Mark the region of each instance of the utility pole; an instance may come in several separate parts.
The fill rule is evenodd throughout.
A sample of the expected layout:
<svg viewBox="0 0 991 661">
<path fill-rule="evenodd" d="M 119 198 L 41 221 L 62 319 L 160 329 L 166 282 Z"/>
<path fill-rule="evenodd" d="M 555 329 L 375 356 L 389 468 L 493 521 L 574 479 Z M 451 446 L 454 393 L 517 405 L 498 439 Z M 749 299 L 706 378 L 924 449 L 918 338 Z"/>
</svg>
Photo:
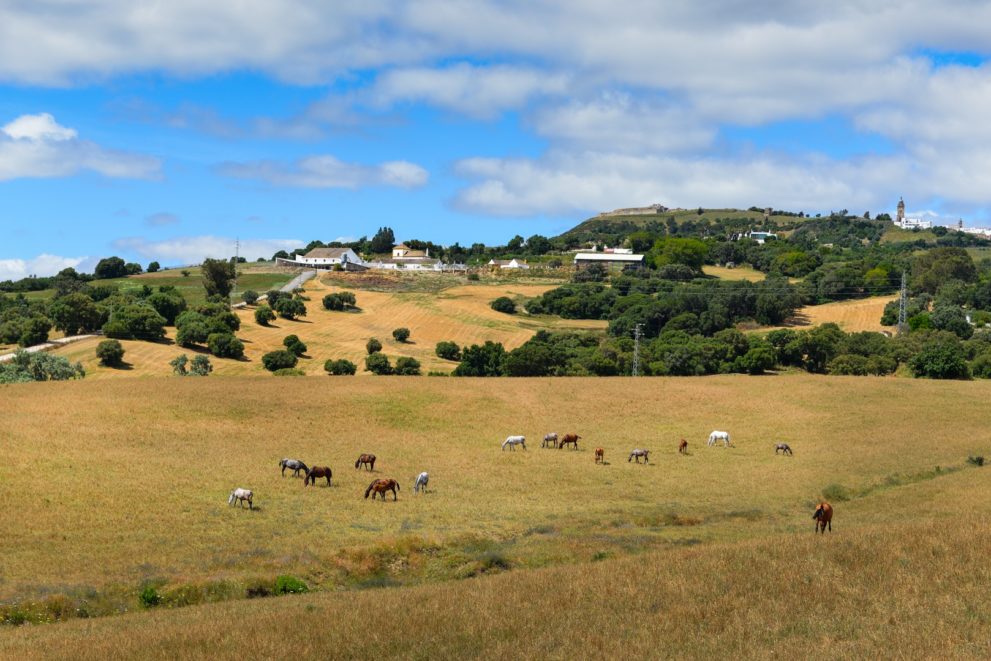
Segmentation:
<svg viewBox="0 0 991 661">
<path fill-rule="evenodd" d="M 642 324 L 635 324 L 634 333 L 634 349 L 632 371 L 632 376 L 640 376 L 640 355 L 639 357 L 640 348 L 641 330 Z"/>
<path fill-rule="evenodd" d="M 905 331 L 907 312 L 907 280 L 906 273 L 904 270 L 902 274 L 899 302 L 899 311 L 897 331 L 899 335 Z"/>
<path fill-rule="evenodd" d="M 235 244 L 235 250 L 234 273 L 234 280 L 232 292 L 231 297 L 232 298 L 231 303 L 233 304 L 237 288 L 237 272 L 239 261 L 239 237 L 236 237 Z"/>
</svg>

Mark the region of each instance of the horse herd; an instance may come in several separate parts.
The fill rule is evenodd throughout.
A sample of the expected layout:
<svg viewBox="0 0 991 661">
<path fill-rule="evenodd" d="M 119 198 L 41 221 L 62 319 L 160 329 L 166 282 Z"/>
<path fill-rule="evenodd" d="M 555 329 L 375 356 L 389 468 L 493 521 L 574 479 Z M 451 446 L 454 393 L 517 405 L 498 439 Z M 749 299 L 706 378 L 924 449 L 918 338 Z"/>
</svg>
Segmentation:
<svg viewBox="0 0 991 661">
<path fill-rule="evenodd" d="M 289 470 L 294 478 L 303 473 L 304 486 L 315 485 L 318 478 L 325 478 L 328 486 L 332 486 L 332 469 L 328 466 L 317 466 L 309 467 L 302 461 L 285 457 L 279 463 L 282 476 Z M 394 501 L 398 500 L 399 482 L 391 477 L 372 480 L 365 491 L 364 498 L 380 496 L 385 501 L 387 492 L 392 492 Z M 543 437 L 541 448 L 563 449 L 567 445 L 578 451 L 578 442 L 582 437 L 574 433 L 567 433 L 560 437 L 555 431 Z M 816 521 L 816 532 L 825 532 L 828 526 L 830 533 L 833 508 L 829 503 L 821 502 L 816 508 L 812 518 Z M 253 510 L 253 493 L 250 489 L 237 488 L 230 492 L 228 504 L 243 507 L 245 501 Z M 711 447 L 722 441 L 724 447 L 732 447 L 729 432 L 716 430 L 709 435 L 707 445 Z M 629 453 L 628 462 L 649 464 L 650 449 L 636 448 Z M 508 447 L 513 452 L 517 445 L 526 450 L 526 438 L 522 435 L 510 435 L 501 444 L 502 451 Z M 355 469 L 365 468 L 373 472 L 376 459 L 376 455 L 362 453 L 355 462 Z M 416 477 L 413 486 L 414 493 L 426 492 L 429 479 L 428 473 L 424 471 Z M 794 455 L 788 443 L 778 443 L 774 445 L 775 454 Z M 597 447 L 594 451 L 595 464 L 605 464 L 605 448 Z M 688 455 L 688 441 L 682 437 L 678 446 L 678 454 Z"/>
</svg>

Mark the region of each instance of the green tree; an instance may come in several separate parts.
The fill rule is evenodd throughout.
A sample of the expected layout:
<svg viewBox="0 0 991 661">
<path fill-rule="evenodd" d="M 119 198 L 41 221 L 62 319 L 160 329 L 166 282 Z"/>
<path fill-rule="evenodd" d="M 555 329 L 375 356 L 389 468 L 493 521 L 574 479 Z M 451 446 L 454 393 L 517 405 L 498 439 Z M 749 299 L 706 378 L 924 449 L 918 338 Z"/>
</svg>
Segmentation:
<svg viewBox="0 0 991 661">
<path fill-rule="evenodd" d="M 283 343 L 287 350 L 297 356 L 297 357 L 302 356 L 307 352 L 307 346 L 294 333 L 284 338 Z"/>
<path fill-rule="evenodd" d="M 502 366 L 506 353 L 502 344 L 486 341 L 484 345 L 473 345 L 462 350 L 461 362 L 453 372 L 454 376 L 502 376 Z"/>
<path fill-rule="evenodd" d="M 76 292 L 55 299 L 50 303 L 48 313 L 56 329 L 62 331 L 68 336 L 76 335 L 82 332 L 92 332 L 99 328 L 103 321 L 103 314 L 91 297 L 80 292 Z"/>
<path fill-rule="evenodd" d="M 244 355 L 244 344 L 231 333 L 227 332 L 221 332 L 219 333 L 212 333 L 208 336 L 207 343 L 209 349 L 212 354 L 218 357 L 224 358 L 241 359 Z"/>
<path fill-rule="evenodd" d="M 398 375 L 420 375 L 421 364 L 415 358 L 409 357 L 398 357 L 396 363 L 394 373 Z"/>
<path fill-rule="evenodd" d="M 736 358 L 735 365 L 738 371 L 745 372 L 752 375 L 760 375 L 775 367 L 775 352 L 769 347 L 756 347 L 749 349 L 743 356 Z"/>
<path fill-rule="evenodd" d="M 173 370 L 173 373 L 178 376 L 186 376 L 188 372 L 187 366 L 189 362 L 188 358 L 185 354 L 181 354 L 169 362 L 169 363 Z"/>
<path fill-rule="evenodd" d="M 442 359 L 456 361 L 460 360 L 461 356 L 461 351 L 459 346 L 453 341 L 442 341 L 437 343 L 435 350 L 436 355 Z"/>
<path fill-rule="evenodd" d="M 166 319 L 159 314 L 154 308 L 146 304 L 128 304 L 117 308 L 103 327 L 104 335 L 111 338 L 122 339 L 137 339 L 153 341 L 160 340 L 165 337 L 165 329 Z"/>
<path fill-rule="evenodd" d="M 974 332 L 973 328 L 967 320 L 966 315 L 960 307 L 950 304 L 937 304 L 930 316 L 930 320 L 933 327 L 939 330 L 945 330 L 953 333 L 962 339 L 968 339 L 972 336 Z"/>
<path fill-rule="evenodd" d="M 515 235 L 507 244 L 507 250 L 510 252 L 518 252 L 522 249 L 524 242 L 524 238 L 519 235 Z"/>
<path fill-rule="evenodd" d="M 369 246 L 370 252 L 378 254 L 391 253 L 392 249 L 395 244 L 395 236 L 392 229 L 388 227 L 380 227 L 371 240 Z"/>
<path fill-rule="evenodd" d="M 161 268 L 160 264 L 156 261 L 151 261 L 146 269 L 148 273 L 154 273 L 158 272 Z"/>
<path fill-rule="evenodd" d="M 266 326 L 272 321 L 276 320 L 276 315 L 268 305 L 261 305 L 255 309 L 254 316 L 256 321 L 259 325 Z"/>
<path fill-rule="evenodd" d="M 958 280 L 966 283 L 975 282 L 977 278 L 977 271 L 972 259 L 965 249 L 956 247 L 937 247 L 917 255 L 913 260 L 911 284 L 913 291 L 918 292 L 922 291 L 934 294 L 942 284 L 950 280 Z"/>
<path fill-rule="evenodd" d="M 369 354 L 365 358 L 365 370 L 377 375 L 387 375 L 392 374 L 392 368 L 387 356 L 379 352 Z"/>
<path fill-rule="evenodd" d="M 243 292 L 242 296 L 242 300 L 248 305 L 253 306 L 257 302 L 259 298 L 259 294 L 255 291 L 250 289 Z"/>
<path fill-rule="evenodd" d="M 410 336 L 410 330 L 404 327 L 400 327 L 393 330 L 392 334 L 394 338 L 397 342 L 406 343 Z"/>
<path fill-rule="evenodd" d="M 526 241 L 526 248 L 528 253 L 535 255 L 543 255 L 550 251 L 553 247 L 550 240 L 547 237 L 537 234 L 530 236 Z"/>
<path fill-rule="evenodd" d="M 125 277 L 127 274 L 126 265 L 123 259 L 116 256 L 102 259 L 98 262 L 94 270 L 94 275 L 96 279 L 108 279 Z"/>
<path fill-rule="evenodd" d="M 190 374 L 197 376 L 208 376 L 213 371 L 213 367 L 208 356 L 201 354 L 197 354 L 190 363 Z"/>
<path fill-rule="evenodd" d="M 158 292 L 149 296 L 146 300 L 166 321 L 166 325 L 175 325 L 178 315 L 187 310 L 187 302 L 181 295 L 176 292 Z"/>
<path fill-rule="evenodd" d="M 282 369 L 294 368 L 299 360 L 296 355 L 288 351 L 283 350 L 279 350 L 264 354 L 262 360 L 263 366 L 268 370 L 272 372 Z"/>
<path fill-rule="evenodd" d="M 97 346 L 95 352 L 97 357 L 103 365 L 111 367 L 118 367 L 122 365 L 125 351 L 119 340 L 111 339 L 101 341 Z"/>
<path fill-rule="evenodd" d="M 233 287 L 236 275 L 235 264 L 228 260 L 206 258 L 201 266 L 203 285 L 208 297 L 219 297 L 224 299 L 228 298 Z"/>
<path fill-rule="evenodd" d="M 380 341 L 375 338 L 370 338 L 366 344 L 366 352 L 369 354 L 380 352 L 382 349 L 382 345 Z"/>
<path fill-rule="evenodd" d="M 73 364 L 64 357 L 42 352 L 30 353 L 20 348 L 14 355 L 13 359 L 0 364 L 0 384 L 20 383 L 34 381 L 60 381 L 81 378 L 85 378 L 85 371 L 80 363 Z"/>
<path fill-rule="evenodd" d="M 283 318 L 290 320 L 306 316 L 306 307 L 303 301 L 298 298 L 281 298 L 275 306 L 275 311 Z"/>
<path fill-rule="evenodd" d="M 508 297 L 504 296 L 494 299 L 490 304 L 490 306 L 493 310 L 507 314 L 514 314 L 516 311 L 516 305 L 514 301 Z"/>
<path fill-rule="evenodd" d="M 345 359 L 340 359 L 336 360 L 327 360 L 324 365 L 324 369 L 331 375 L 354 375 L 357 370 L 357 366 L 349 360 Z"/>
<path fill-rule="evenodd" d="M 910 359 L 908 363 L 914 376 L 938 379 L 966 379 L 970 376 L 963 349 L 959 340 L 953 333 L 937 331 L 930 336 L 923 346 L 921 351 Z"/>
</svg>

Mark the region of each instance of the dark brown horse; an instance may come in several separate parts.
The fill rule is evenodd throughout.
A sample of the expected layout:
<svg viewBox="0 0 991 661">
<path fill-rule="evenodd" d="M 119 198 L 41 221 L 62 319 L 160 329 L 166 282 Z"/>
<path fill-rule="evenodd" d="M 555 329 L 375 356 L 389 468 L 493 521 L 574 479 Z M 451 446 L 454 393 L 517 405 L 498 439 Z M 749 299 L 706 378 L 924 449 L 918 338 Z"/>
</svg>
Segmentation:
<svg viewBox="0 0 991 661">
<path fill-rule="evenodd" d="M 370 471 L 374 471 L 374 464 L 376 460 L 376 456 L 373 454 L 361 454 L 355 463 L 355 468 L 358 469 L 363 463 Z"/>
<path fill-rule="evenodd" d="M 595 449 L 594 453 L 595 457 L 595 463 L 604 463 L 604 448 L 599 447 Z"/>
<path fill-rule="evenodd" d="M 679 454 L 688 454 L 688 443 L 686 439 L 681 439 L 678 450 Z"/>
<path fill-rule="evenodd" d="M 558 448 L 563 449 L 565 445 L 572 444 L 575 450 L 578 450 L 578 441 L 581 437 L 576 434 L 570 434 L 570 433 L 563 436 L 560 441 Z"/>
<path fill-rule="evenodd" d="M 395 479 L 379 479 L 372 481 L 366 490 L 365 495 L 366 500 L 371 493 L 373 501 L 376 495 L 381 494 L 383 501 L 386 499 L 385 492 L 392 491 L 394 495 L 394 501 L 397 500 L 397 493 L 400 488 L 399 484 Z"/>
<path fill-rule="evenodd" d="M 812 517 L 816 522 L 816 533 L 820 532 L 825 533 L 827 526 L 829 527 L 829 531 L 831 532 L 831 521 L 833 514 L 833 509 L 831 505 L 825 502 L 821 502 L 817 507 Z"/>
<path fill-rule="evenodd" d="M 331 485 L 332 472 L 330 467 L 326 466 L 314 466 L 307 471 L 304 480 L 304 487 L 311 483 L 315 485 L 316 478 L 321 477 L 325 477 L 327 481 L 327 486 Z"/>
</svg>

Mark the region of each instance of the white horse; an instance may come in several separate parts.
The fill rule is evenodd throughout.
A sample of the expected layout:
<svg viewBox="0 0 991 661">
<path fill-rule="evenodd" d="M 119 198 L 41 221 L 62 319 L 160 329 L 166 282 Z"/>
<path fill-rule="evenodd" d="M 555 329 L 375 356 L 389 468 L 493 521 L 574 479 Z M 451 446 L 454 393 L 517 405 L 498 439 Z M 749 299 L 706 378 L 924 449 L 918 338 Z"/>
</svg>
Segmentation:
<svg viewBox="0 0 991 661">
<path fill-rule="evenodd" d="M 418 493 L 422 489 L 424 493 L 426 493 L 429 477 L 427 472 L 421 472 L 416 479 L 414 485 L 413 489 L 414 493 Z"/>
<path fill-rule="evenodd" d="M 253 492 L 250 490 L 241 488 L 237 488 L 230 493 L 228 502 L 230 506 L 237 500 L 242 508 L 245 501 L 249 503 L 249 509 L 253 509 Z"/>
<path fill-rule="evenodd" d="M 509 436 L 502 444 L 503 451 L 508 445 L 513 452 L 516 445 L 520 445 L 526 451 L 525 437 L 521 435 L 515 436 Z"/>
<path fill-rule="evenodd" d="M 724 431 L 714 431 L 709 435 L 708 442 L 708 446 L 711 447 L 715 445 L 719 440 L 723 441 L 725 447 L 730 447 L 730 436 L 728 432 Z"/>
</svg>

